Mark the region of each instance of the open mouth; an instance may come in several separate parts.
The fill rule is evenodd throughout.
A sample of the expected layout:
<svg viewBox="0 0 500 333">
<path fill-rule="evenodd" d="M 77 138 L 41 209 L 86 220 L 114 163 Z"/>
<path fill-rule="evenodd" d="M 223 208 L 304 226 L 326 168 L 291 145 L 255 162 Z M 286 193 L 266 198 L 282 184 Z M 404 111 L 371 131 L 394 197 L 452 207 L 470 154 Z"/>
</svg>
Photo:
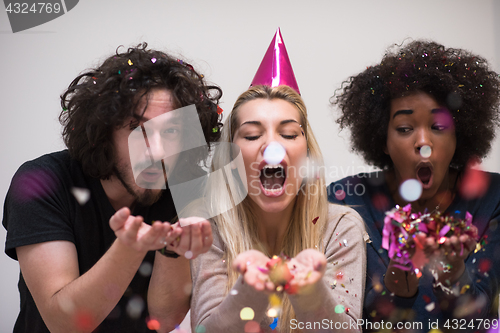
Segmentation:
<svg viewBox="0 0 500 333">
<path fill-rule="evenodd" d="M 420 165 L 417 169 L 417 179 L 421 182 L 424 189 L 429 188 L 432 186 L 433 174 L 433 169 L 431 165 L 427 163 L 425 163 Z"/>
<path fill-rule="evenodd" d="M 284 167 L 280 164 L 276 165 L 265 164 L 261 170 L 260 175 L 260 179 L 263 190 L 266 195 L 280 194 L 283 192 L 284 186 L 286 179 L 286 172 Z"/>
</svg>

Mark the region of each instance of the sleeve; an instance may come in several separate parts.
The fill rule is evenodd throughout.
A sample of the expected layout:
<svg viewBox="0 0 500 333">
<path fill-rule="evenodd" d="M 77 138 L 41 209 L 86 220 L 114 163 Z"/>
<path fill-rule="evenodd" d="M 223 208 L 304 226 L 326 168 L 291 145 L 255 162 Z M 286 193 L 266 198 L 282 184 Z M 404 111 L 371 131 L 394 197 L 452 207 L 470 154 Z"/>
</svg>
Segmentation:
<svg viewBox="0 0 500 333">
<path fill-rule="evenodd" d="M 353 209 L 338 206 L 334 206 L 338 214 L 331 214 L 325 240 L 325 254 L 327 261 L 327 266 L 322 283 L 314 294 L 304 295 L 294 295 L 290 297 L 298 322 L 328 322 L 331 327 L 345 331 L 361 331 L 357 321 L 362 318 L 362 312 L 365 282 L 366 262 L 366 251 L 364 237 L 365 231 L 363 223 L 359 215 Z"/>
<path fill-rule="evenodd" d="M 69 220 L 69 214 L 65 200 L 61 195 L 62 181 L 60 177 L 53 168 L 43 167 L 32 162 L 27 162 L 15 173 L 5 200 L 4 207 L 3 224 L 7 231 L 5 251 L 10 257 L 17 260 L 15 247 L 56 240 L 65 240 L 74 242 L 73 229 Z"/>
<path fill-rule="evenodd" d="M 216 227 L 212 224 L 212 228 L 214 235 L 214 241 L 209 251 L 199 256 L 195 259 L 191 261 L 191 270 L 193 285 L 193 292 L 191 302 L 191 327 L 194 329 L 199 326 L 203 326 L 207 332 L 244 332 L 244 326 L 246 322 L 240 319 L 240 312 L 245 307 L 251 307 L 254 311 L 255 315 L 253 320 L 259 323 L 264 319 L 268 304 L 268 297 L 262 293 L 256 293 L 254 289 L 243 283 L 241 275 L 230 292 L 226 294 L 228 279 L 226 264 L 223 260 L 224 253 L 222 249 L 222 243 L 218 235 Z"/>
</svg>

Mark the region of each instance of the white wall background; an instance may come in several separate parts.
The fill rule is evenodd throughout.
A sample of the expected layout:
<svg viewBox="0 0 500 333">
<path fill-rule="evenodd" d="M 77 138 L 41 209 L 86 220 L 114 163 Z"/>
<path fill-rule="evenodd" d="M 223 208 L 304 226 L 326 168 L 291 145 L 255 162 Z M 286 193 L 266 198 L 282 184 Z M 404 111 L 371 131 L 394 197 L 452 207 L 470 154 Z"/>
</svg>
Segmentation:
<svg viewBox="0 0 500 333">
<path fill-rule="evenodd" d="M 0 134 L 0 203 L 4 200 L 12 176 L 22 162 L 63 148 L 57 117 L 60 111 L 59 96 L 77 74 L 113 53 L 118 45 L 130 46 L 146 40 L 152 48 L 170 51 L 187 59 L 211 81 L 222 87 L 224 94 L 222 106 L 228 114 L 237 96 L 248 87 L 278 26 L 281 30 L 304 99 L 308 107 L 310 121 L 321 146 L 327 167 L 337 166 L 338 174 L 329 176 L 330 181 L 358 172 L 364 165 L 361 159 L 350 153 L 347 131 L 340 134 L 334 121 L 335 113 L 329 106 L 329 99 L 343 80 L 380 60 L 387 47 L 408 37 L 433 39 L 448 46 L 466 48 L 485 57 L 496 71 L 500 70 L 500 0 L 422 0 L 418 1 L 378 0 L 280 1 L 214 1 L 128 0 L 112 1 L 82 0 L 70 12 L 52 21 L 24 32 L 12 33 L 4 7 L 0 6 L 0 116 L 2 127 Z M 2 253 L 0 260 L 0 332 L 11 332 L 18 311 L 19 301 L 17 290 L 18 264 Z M 497 140 L 489 157 L 484 164 L 487 170 L 500 172 L 500 140 Z M 5 230 L 0 227 L 0 241 L 4 244 Z"/>
</svg>

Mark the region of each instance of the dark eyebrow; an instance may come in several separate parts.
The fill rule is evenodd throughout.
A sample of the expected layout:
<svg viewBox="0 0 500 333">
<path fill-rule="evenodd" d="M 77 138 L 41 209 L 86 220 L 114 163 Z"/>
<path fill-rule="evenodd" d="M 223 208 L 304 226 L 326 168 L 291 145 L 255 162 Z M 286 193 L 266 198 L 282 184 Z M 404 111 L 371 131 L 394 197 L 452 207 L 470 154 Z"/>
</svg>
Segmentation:
<svg viewBox="0 0 500 333">
<path fill-rule="evenodd" d="M 393 116 L 393 119 L 398 115 L 402 114 L 407 115 L 413 114 L 413 110 L 398 110 L 398 112 L 397 110 Z"/>
<path fill-rule="evenodd" d="M 146 117 L 142 115 L 142 116 L 135 114 L 132 116 L 139 122 L 145 123 L 151 120 L 156 118 L 157 117 L 150 118 Z M 177 124 L 181 122 L 181 116 L 177 115 L 176 115 L 169 119 L 167 123 L 172 123 Z M 166 113 L 156 116 L 158 117 L 163 115 Z"/>
<path fill-rule="evenodd" d="M 253 125 L 262 126 L 262 123 L 259 121 L 246 121 L 240 125 L 240 127 L 244 125 L 249 124 Z M 284 125 L 290 123 L 296 123 L 300 125 L 296 120 L 292 119 L 288 119 L 280 122 L 280 125 Z"/>
<path fill-rule="evenodd" d="M 247 121 L 243 123 L 240 126 L 240 127 L 244 125 L 255 125 L 260 126 L 263 124 L 259 121 Z"/>
</svg>

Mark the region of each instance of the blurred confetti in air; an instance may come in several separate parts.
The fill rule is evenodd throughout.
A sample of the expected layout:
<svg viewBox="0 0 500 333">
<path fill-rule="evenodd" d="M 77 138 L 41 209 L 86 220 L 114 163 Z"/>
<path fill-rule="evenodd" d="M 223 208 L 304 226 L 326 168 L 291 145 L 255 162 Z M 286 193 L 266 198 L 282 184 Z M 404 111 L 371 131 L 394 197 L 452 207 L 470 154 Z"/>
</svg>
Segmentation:
<svg viewBox="0 0 500 333">
<path fill-rule="evenodd" d="M 489 174 L 481 170 L 480 165 L 476 159 L 472 159 L 467 165 L 461 182 L 459 190 L 462 197 L 468 200 L 480 198 L 485 194 L 488 189 L 489 185 Z"/>
</svg>

